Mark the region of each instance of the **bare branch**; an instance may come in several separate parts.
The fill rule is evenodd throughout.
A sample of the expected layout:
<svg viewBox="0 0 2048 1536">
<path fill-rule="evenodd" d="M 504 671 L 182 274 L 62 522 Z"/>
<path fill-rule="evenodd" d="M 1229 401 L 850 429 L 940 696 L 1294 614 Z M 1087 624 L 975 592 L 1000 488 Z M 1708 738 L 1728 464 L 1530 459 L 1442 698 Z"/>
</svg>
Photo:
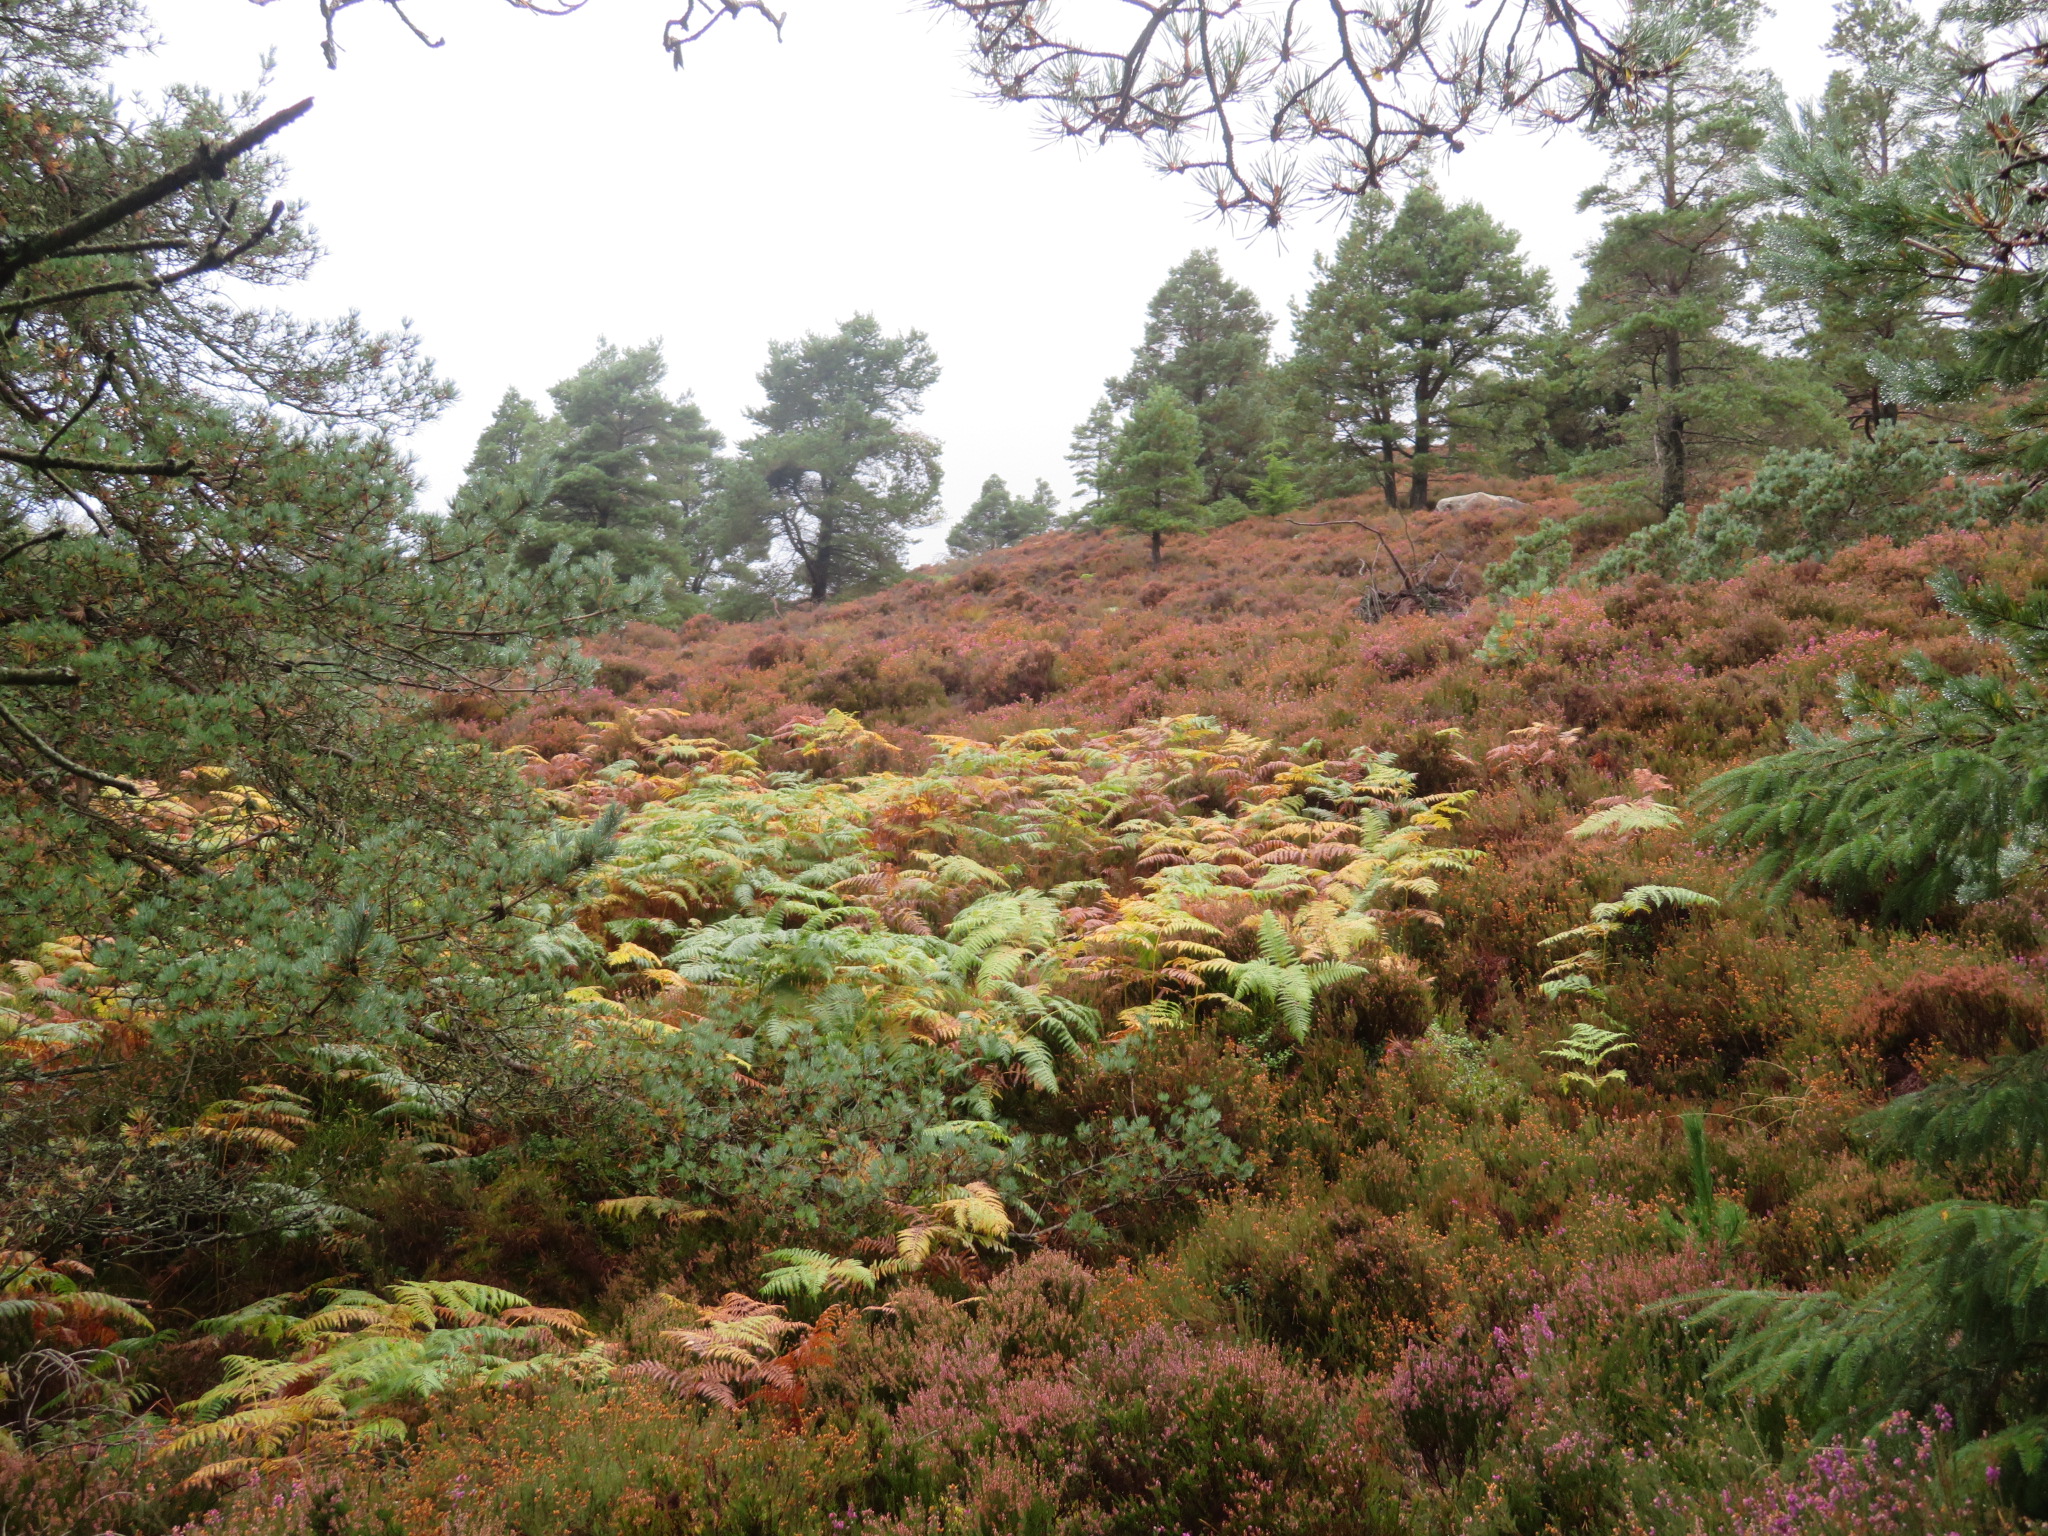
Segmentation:
<svg viewBox="0 0 2048 1536">
<path fill-rule="evenodd" d="M 683 48 L 702 38 L 718 23 L 748 11 L 757 13 L 771 23 L 779 42 L 788 15 L 778 16 L 770 10 L 764 0 L 685 0 L 685 9 L 682 15 L 667 22 L 664 27 L 663 46 L 670 53 L 673 67 L 679 70 L 683 67 Z M 707 18 L 700 23 L 696 20 L 701 9 Z M 517 5 L 523 0 L 510 0 Z"/>
</svg>

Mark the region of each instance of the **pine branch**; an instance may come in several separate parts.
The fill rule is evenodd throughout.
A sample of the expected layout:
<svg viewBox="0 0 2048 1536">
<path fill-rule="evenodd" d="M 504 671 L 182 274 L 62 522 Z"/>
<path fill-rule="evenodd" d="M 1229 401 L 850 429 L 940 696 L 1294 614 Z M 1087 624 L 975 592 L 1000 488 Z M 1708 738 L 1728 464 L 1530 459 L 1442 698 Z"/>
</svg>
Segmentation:
<svg viewBox="0 0 2048 1536">
<path fill-rule="evenodd" d="M 267 118 L 220 146 L 202 144 L 185 163 L 55 229 L 0 242 L 0 288 L 5 288 L 30 267 L 72 251 L 108 228 L 172 196 L 198 180 L 224 180 L 229 163 L 253 149 L 311 110 L 314 99 L 308 98 Z"/>
</svg>

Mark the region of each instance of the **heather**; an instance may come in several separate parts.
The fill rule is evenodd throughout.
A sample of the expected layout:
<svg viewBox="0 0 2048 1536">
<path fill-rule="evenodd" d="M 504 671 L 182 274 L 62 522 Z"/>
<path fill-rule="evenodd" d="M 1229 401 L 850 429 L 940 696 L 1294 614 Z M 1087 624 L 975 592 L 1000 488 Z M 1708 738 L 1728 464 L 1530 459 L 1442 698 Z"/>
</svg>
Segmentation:
<svg viewBox="0 0 2048 1536">
<path fill-rule="evenodd" d="M 561 1059 L 543 1058 L 574 1119 L 448 1104 L 404 1042 L 297 1099 L 224 1099 L 209 1123 L 273 1129 L 232 1156 L 251 1175 L 326 1160 L 334 1196 L 377 1217 L 341 1250 L 366 1277 L 441 1274 L 502 1287 L 509 1299 L 405 1326 L 457 1370 L 389 1362 L 315 1416 L 289 1374 L 197 1415 L 139 1397 L 137 1427 L 71 1461 L 18 1464 L 9 1497 L 44 1516 L 82 1494 L 133 1501 L 135 1521 L 247 1530 L 1374 1530 L 1699 1529 L 2004 1527 L 1996 1472 L 1940 1414 L 1832 1428 L 1794 1395 L 1728 1391 L 1713 1374 L 1728 1325 L 1694 1318 L 1731 1292 L 1856 1290 L 1883 1268 L 1864 1234 L 1944 1193 L 1942 1177 L 1871 1156 L 1861 1117 L 1893 1096 L 2039 1041 L 2033 912 L 2019 897 L 1897 932 L 1808 896 L 1775 907 L 1694 836 L 1682 790 L 1826 713 L 1842 666 L 1885 667 L 1910 642 L 1965 660 L 1981 648 L 1924 598 L 1923 572 L 1966 551 L 1993 579 L 2024 580 L 2039 539 L 2018 530 L 1853 549 L 1817 571 L 1761 563 L 1727 582 L 1578 590 L 1366 625 L 1338 607 L 1319 691 L 1275 686 L 1262 696 L 1313 745 L 1287 747 L 1252 713 L 1046 727 L 1128 687 L 1103 634 L 1151 574 L 1085 535 L 1054 535 L 837 610 L 600 642 L 605 658 L 667 656 L 692 684 L 579 696 L 577 714 L 454 715 L 576 823 L 623 816 L 607 854 L 530 922 L 565 981 Z M 944 694 L 858 717 L 810 691 L 849 633 L 945 634 L 963 676 L 1014 653 L 1016 631 L 965 614 L 1084 551 L 1106 566 L 1044 644 L 1106 669 L 990 709 Z M 1130 605 L 1197 666 L 1222 668 L 1298 645 L 1299 605 L 1347 593 L 1324 535 L 1244 523 L 1168 553 L 1182 599 Z M 258 1311 L 107 1368 L 109 1393 L 218 1373 L 220 1358 L 315 1359 L 380 1322 L 288 1331 L 260 1298 L 320 1277 L 287 1239 L 226 1288 Z M 1639 906 L 1584 942 L 1596 993 L 1542 988 L 1597 903 L 1666 888 L 1704 893 L 1715 905 Z M 57 953 L 16 973 L 45 1018 L 83 1034 L 109 1004 Z M 1188 592 L 1213 560 L 1274 608 L 1197 624 Z M 1590 1021 L 1626 1042 L 1575 1082 L 1556 1050 Z M 1418 538 L 1510 539 L 1514 522 L 1421 518 Z M 1480 652 L 1505 615 L 1526 623 L 1527 647 L 1496 661 Z M 72 1395 L 41 1432 L 93 1423 L 93 1398 Z M 1898 1466 L 1861 1447 L 1863 1432 L 1912 1441 Z M 1708 1111 L 1695 1154 L 1676 1111 Z"/>
<path fill-rule="evenodd" d="M 916 422 L 942 371 L 930 337 L 861 315 L 768 348 L 748 433 L 727 446 L 651 344 L 611 345 L 536 403 L 508 390 L 445 511 L 428 511 L 398 436 L 449 398 L 408 337 L 246 308 L 224 275 L 283 282 L 314 254 L 268 145 L 302 116 L 189 92 L 137 107 L 104 85 L 140 22 L 124 0 L 0 0 L 0 167 L 11 190 L 0 252 L 0 643 L 0 1528 L 65 1536 L 641 1532 L 1099 1536 L 2027 1531 L 2048 1516 L 2048 1049 L 2040 849 L 2048 843 L 2048 538 L 2040 522 L 2038 206 L 2012 192 L 2047 101 L 2048 53 L 2021 7 L 1956 0 L 1932 23 L 1890 0 L 1844 0 L 1826 97 L 1793 112 L 1749 53 L 1756 5 L 1636 3 L 1527 107 L 1582 128 L 1610 160 L 1582 288 L 1564 316 L 1508 229 L 1359 145 L 1347 227 L 1277 352 L 1273 319 L 1210 251 L 1176 265 L 1072 446 L 1082 505 L 988 477 L 941 564 L 904 570 L 912 533 L 942 516 L 941 448 Z M 1274 45 L 1231 8 L 1164 2 L 1122 67 L 1166 70 L 1145 101 L 1212 94 L 1152 47 L 1213 25 L 1241 66 Z M 1064 57 L 1052 13 L 963 3 L 994 86 L 1028 93 L 1006 35 Z M 1275 155 L 1325 140 L 1343 112 L 1280 104 Z M 1586 19 L 1563 1 L 1525 14 L 1539 43 Z M 1053 70 L 1071 129 L 1096 76 Z M 1285 211 L 1286 176 L 1218 204 Z"/>
</svg>

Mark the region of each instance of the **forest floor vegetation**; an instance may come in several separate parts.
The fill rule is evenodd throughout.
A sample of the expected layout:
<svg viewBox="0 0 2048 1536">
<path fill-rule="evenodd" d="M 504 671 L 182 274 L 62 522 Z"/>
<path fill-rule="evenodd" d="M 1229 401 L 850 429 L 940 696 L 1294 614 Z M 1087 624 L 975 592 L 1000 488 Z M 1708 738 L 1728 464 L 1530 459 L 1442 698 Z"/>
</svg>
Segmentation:
<svg viewBox="0 0 2048 1536">
<path fill-rule="evenodd" d="M 1758 561 L 1726 579 L 1490 593 L 1480 573 L 1575 504 L 1538 483 L 1522 508 L 1408 516 L 1409 550 L 1463 572 L 1457 611 L 1358 617 L 1365 534 L 1253 518 L 1166 548 L 1085 532 L 1048 534 L 855 600 L 740 624 L 633 625 L 596 643 L 597 685 L 523 710 L 476 696 L 435 709 L 455 736 L 504 757 L 567 824 L 615 829 L 605 858 L 522 908 L 534 951 L 565 978 L 553 1043 L 523 1059 L 546 1092 L 465 1100 L 462 1080 L 365 1050 L 234 1085 L 185 1128 L 130 1122 L 128 1142 L 311 1188 L 351 1215 L 318 1235 L 253 1238 L 234 1260 L 10 1257 L 0 1324 L 23 1332 L 0 1497 L 15 1528 L 244 1533 L 792 1533 L 1949 1532 L 2021 1530 L 2036 1458 L 1978 1404 L 1875 1400 L 1829 1409 L 1789 1377 L 1731 1385 L 1729 1295 L 1862 1296 L 1891 1263 L 1878 1224 L 1951 1198 L 2014 1199 L 2035 1186 L 2032 1159 L 1945 1172 L 1874 1150 L 1867 1116 L 1904 1094 L 1993 1069 L 2048 1041 L 2047 910 L 2022 891 L 1905 930 L 1804 893 L 1774 904 L 1702 842 L 1686 796 L 1719 771 L 1780 748 L 1793 725 L 1835 728 L 1840 674 L 1891 684 L 1909 647 L 1963 669 L 1995 658 L 1926 588 L 1937 567 L 2013 589 L 2048 581 L 2048 532 L 2025 525 L 1856 544 L 1824 562 Z M 96 1050 L 152 1071 L 150 1033 L 77 943 L 18 957 L 8 974 L 9 1053 L 51 1075 Z"/>
</svg>

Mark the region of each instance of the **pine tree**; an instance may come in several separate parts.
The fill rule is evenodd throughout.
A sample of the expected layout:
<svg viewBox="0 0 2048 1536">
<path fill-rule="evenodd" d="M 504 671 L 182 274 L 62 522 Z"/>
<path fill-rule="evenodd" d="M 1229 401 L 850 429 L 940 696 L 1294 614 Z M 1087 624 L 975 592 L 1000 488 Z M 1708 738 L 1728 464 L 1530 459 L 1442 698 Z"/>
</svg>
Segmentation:
<svg viewBox="0 0 2048 1536">
<path fill-rule="evenodd" d="M 1429 505 L 1429 477 L 1450 434 L 1452 414 L 1479 370 L 1521 349 L 1550 302 L 1547 275 L 1529 270 L 1515 239 L 1474 202 L 1447 207 L 1432 188 L 1418 185 L 1392 214 L 1383 198 L 1362 203 L 1331 264 L 1318 263 L 1318 280 L 1296 317 L 1296 354 L 1287 372 L 1305 416 L 1329 453 L 1354 460 L 1376 455 L 1381 487 L 1391 506 L 1397 498 L 1396 464 L 1405 456 L 1410 507 Z"/>
<path fill-rule="evenodd" d="M 621 577 L 661 575 L 701 591 L 723 555 L 708 535 L 706 509 L 708 470 L 722 441 L 690 399 L 670 400 L 660 389 L 667 371 L 659 342 L 622 350 L 606 342 L 580 371 L 549 389 L 556 413 L 548 425 L 555 442 L 539 537 L 530 549 L 530 558 L 543 558 L 553 542 L 566 545 L 577 555 L 608 554 Z"/>
<path fill-rule="evenodd" d="M 1635 404 L 1621 428 L 1624 450 L 1650 469 L 1652 502 L 1667 517 L 1684 503 L 1706 457 L 1827 441 L 1830 412 L 1809 375 L 1766 356 L 1740 338 L 1751 291 L 1745 255 L 1746 219 L 1755 197 L 1747 178 L 1777 96 L 1768 75 L 1741 66 L 1760 9 L 1755 0 L 1692 0 L 1673 6 L 1638 0 L 1630 9 L 1631 24 L 1660 39 L 1656 52 L 1679 63 L 1612 111 L 1591 133 L 1610 153 L 1610 181 L 1583 194 L 1580 205 L 1608 210 L 1611 219 L 1591 252 L 1573 323 L 1575 332 L 1598 343 L 1605 373 Z"/>
<path fill-rule="evenodd" d="M 1902 0 L 1838 0 L 1829 51 L 1849 65 L 1831 74 L 1820 102 L 1780 115 L 1762 154 L 1762 191 L 1785 211 L 1765 226 L 1759 264 L 1775 286 L 1772 295 L 1799 328 L 1799 346 L 1847 401 L 1851 423 L 1868 438 L 1900 420 L 1901 401 L 1883 375 L 1952 355 L 1952 339 L 1931 313 L 1933 293 L 1929 285 L 1874 282 L 1847 248 L 1828 211 L 1843 201 L 1867 199 L 1930 152 L 1941 131 L 1942 62 L 1937 33 Z"/>
<path fill-rule="evenodd" d="M 972 556 L 1014 544 L 1050 529 L 1058 512 L 1056 497 L 1048 483 L 1039 479 L 1030 498 L 1014 497 L 1000 475 L 989 475 L 974 503 L 947 535 L 947 549 L 956 556 Z"/>
<path fill-rule="evenodd" d="M 1828 1291 L 1731 1291 L 1691 1297 L 1693 1326 L 1727 1329 L 1734 1337 L 1715 1360 L 1709 1381 L 1731 1398 L 1772 1398 L 1801 1412 L 1817 1438 L 1863 1433 L 1892 1412 L 1953 1416 L 1962 1468 L 1979 1487 L 1993 1484 L 2028 1516 L 2048 1514 L 2048 1207 L 2039 1197 L 2048 1122 L 2048 1051 L 2032 1050 L 1953 1076 L 1890 1103 L 1857 1125 L 1877 1158 L 1916 1162 L 1924 1177 L 1977 1193 L 1914 1208 L 1866 1230 L 1854 1245 L 1875 1281 Z M 1981 1198 L 1986 1189 L 2001 1190 L 2006 1200 Z"/>
<path fill-rule="evenodd" d="M 39 1242 L 15 1201 L 70 1177 L 158 1220 L 124 1254 L 298 1228 L 332 1207 L 280 1182 L 252 1183 L 214 1156 L 183 1159 L 107 1133 L 136 1104 L 170 1125 L 244 1083 L 332 1073 L 337 1053 L 455 1084 L 480 1107 L 526 1092 L 557 992 L 524 901 L 586 868 L 606 834 L 564 836 L 500 754 L 462 743 L 422 716 L 434 695 L 540 690 L 588 677 L 579 641 L 623 603 L 609 576 L 565 560 L 521 564 L 533 525 L 517 495 L 461 497 L 445 516 L 423 514 L 400 435 L 449 398 L 411 339 L 244 306 L 242 282 L 288 282 L 312 255 L 298 212 L 275 197 L 284 171 L 264 146 L 309 104 L 257 122 L 196 91 L 138 114 L 104 83 L 131 20 L 125 5 L 79 5 L 46 30 L 0 11 L 10 101 L 0 120 L 8 237 L 0 251 L 0 294 L 17 321 L 0 333 L 0 485 L 0 954 L 72 934 L 122 1000 L 121 1044 L 88 1073 L 0 1102 L 11 1243 Z M 102 1219 L 73 1200 L 64 1220 Z"/>
<path fill-rule="evenodd" d="M 758 377 L 767 401 L 747 414 L 762 431 L 740 445 L 740 458 L 722 472 L 718 514 L 736 542 L 757 541 L 773 551 L 759 577 L 769 591 L 792 590 L 817 603 L 899 575 L 908 531 L 935 523 L 939 512 L 939 445 L 906 425 L 939 373 L 926 336 L 916 330 L 889 337 L 872 317 L 861 314 L 831 333 L 771 344 L 769 363 Z"/>
<path fill-rule="evenodd" d="M 1799 218 L 1789 221 L 1796 255 L 1827 283 L 1857 287 L 1863 304 L 1876 314 L 1934 308 L 1946 321 L 1922 356 L 1911 345 L 1873 364 L 1889 398 L 1913 406 L 1974 400 L 1992 389 L 2008 394 L 2006 409 L 1978 429 L 1968 455 L 1976 467 L 2006 470 L 2035 485 L 2048 467 L 2048 434 L 2033 386 L 2048 373 L 2048 272 L 2035 257 L 2048 235 L 2048 215 L 2031 189 L 2039 144 L 2048 126 L 2048 62 L 2034 9 L 2015 0 L 1957 0 L 1942 12 L 1952 28 L 1921 87 L 1928 99 L 1897 109 L 1917 147 L 1879 176 L 1854 154 L 1829 145 L 1802 145 L 1786 167 Z"/>
<path fill-rule="evenodd" d="M 1118 429 L 1116 407 L 1106 395 L 1092 408 L 1088 417 L 1073 429 L 1067 460 L 1085 497 L 1080 512 L 1092 516 L 1106 506 L 1109 465 Z"/>
<path fill-rule="evenodd" d="M 1391 338 L 1401 357 L 1409 422 L 1409 507 L 1429 506 L 1429 476 L 1437 449 L 1450 433 L 1450 408 L 1458 390 L 1469 384 L 1478 369 L 1518 348 L 1549 306 L 1548 275 L 1528 268 L 1514 237 L 1472 201 L 1448 208 L 1432 188 L 1422 184 L 1410 190 L 1392 224 L 1383 258 L 1389 262 L 1394 293 Z"/>
<path fill-rule="evenodd" d="M 1249 505 L 1261 516 L 1283 516 L 1300 508 L 1305 502 L 1297 481 L 1296 467 L 1284 447 L 1277 445 L 1267 451 L 1264 473 L 1249 487 Z"/>
<path fill-rule="evenodd" d="M 1077 446 L 1085 435 L 1100 443 L 1106 422 L 1125 419 L 1160 386 L 1173 389 L 1196 417 L 1202 433 L 1199 461 L 1205 504 L 1243 496 L 1258 471 L 1259 459 L 1272 436 L 1272 403 L 1267 372 L 1271 323 L 1250 291 L 1226 276 L 1213 250 L 1195 252 L 1171 272 L 1149 304 L 1143 342 L 1134 350 L 1131 369 L 1107 383 L 1105 400 L 1076 433 Z"/>
<path fill-rule="evenodd" d="M 478 439 L 465 472 L 466 481 L 481 489 L 484 485 L 539 484 L 543 489 L 560 436 L 556 423 L 516 389 L 508 388 L 496 407 L 491 420 Z"/>
<path fill-rule="evenodd" d="M 1399 500 L 1398 463 L 1407 436 L 1402 417 L 1406 362 L 1393 338 L 1399 279 L 1392 263 L 1385 260 L 1394 212 L 1392 201 L 1377 192 L 1361 196 L 1332 258 L 1315 257 L 1316 279 L 1294 316 L 1294 354 L 1284 373 L 1292 434 L 1308 463 L 1313 490 L 1323 497 L 1351 494 L 1376 479 L 1388 507 Z"/>
<path fill-rule="evenodd" d="M 1118 436 L 1110 467 L 1111 493 L 1104 524 L 1149 535 L 1151 565 L 1161 564 L 1165 533 L 1189 531 L 1201 526 L 1201 424 L 1192 411 L 1171 387 L 1160 385 L 1141 402 Z"/>
</svg>

